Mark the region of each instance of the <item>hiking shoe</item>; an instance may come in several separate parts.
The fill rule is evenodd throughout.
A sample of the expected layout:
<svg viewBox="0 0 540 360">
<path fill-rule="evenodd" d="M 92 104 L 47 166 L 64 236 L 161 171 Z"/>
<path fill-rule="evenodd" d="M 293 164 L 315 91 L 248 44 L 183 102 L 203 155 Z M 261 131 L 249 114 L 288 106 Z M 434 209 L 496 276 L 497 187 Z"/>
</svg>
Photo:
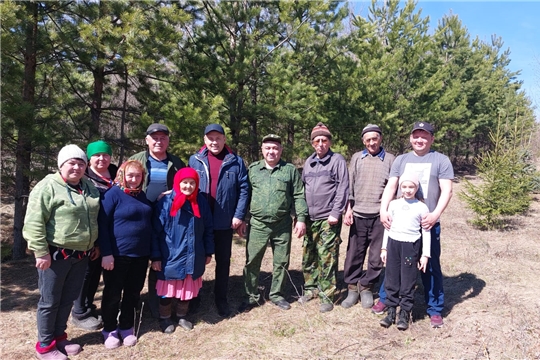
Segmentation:
<svg viewBox="0 0 540 360">
<path fill-rule="evenodd" d="M 315 298 L 314 293 L 311 291 L 306 291 L 303 295 L 298 298 L 298 303 L 303 304 L 301 305 L 307 304 L 307 303 Z"/>
<path fill-rule="evenodd" d="M 175 330 L 174 322 L 170 319 L 172 318 L 167 318 L 163 319 L 160 319 L 159 322 L 160 329 L 161 329 L 163 333 L 170 334 L 174 332 Z"/>
<path fill-rule="evenodd" d="M 189 331 L 193 329 L 193 324 L 184 318 L 180 318 L 178 322 L 178 325 L 184 329 L 184 330 Z"/>
<path fill-rule="evenodd" d="M 56 346 L 59 351 L 68 356 L 75 355 L 79 354 L 80 353 L 82 349 L 80 345 L 75 343 L 70 342 L 67 338 L 67 334 L 65 332 L 63 335 L 56 338 Z"/>
<path fill-rule="evenodd" d="M 102 330 L 102 334 L 104 338 L 104 344 L 107 349 L 113 349 L 117 348 L 121 346 L 121 341 L 119 337 L 118 329 L 115 329 L 115 330 L 108 332 L 104 330 Z"/>
<path fill-rule="evenodd" d="M 231 312 L 228 303 L 224 302 L 225 303 L 217 303 L 216 305 L 218 314 L 220 317 L 227 318 L 231 315 Z"/>
<path fill-rule="evenodd" d="M 88 314 L 90 315 L 84 318 L 78 318 L 72 315 L 71 319 L 71 323 L 75 326 L 82 329 L 87 330 L 94 331 L 99 329 L 104 326 L 103 325 L 102 319 L 100 315 L 96 317 L 91 314 Z"/>
<path fill-rule="evenodd" d="M 387 316 L 381 320 L 379 321 L 380 325 L 386 328 L 390 327 L 391 325 L 395 323 L 396 313 L 396 308 L 394 307 L 388 307 L 387 314 Z"/>
<path fill-rule="evenodd" d="M 319 311 L 322 313 L 324 313 L 332 311 L 334 307 L 332 303 L 322 303 L 319 308 Z"/>
<path fill-rule="evenodd" d="M 347 309 L 353 306 L 357 303 L 359 298 L 358 287 L 355 285 L 349 285 L 348 288 L 348 293 L 347 297 L 341 304 L 342 307 Z"/>
<path fill-rule="evenodd" d="M 286 300 L 282 299 L 281 300 L 273 301 L 273 304 L 280 308 L 280 309 L 285 310 L 289 310 L 291 307 L 289 303 Z"/>
<path fill-rule="evenodd" d="M 124 346 L 132 346 L 136 345 L 137 341 L 137 337 L 134 334 L 134 329 L 133 327 L 128 329 L 123 330 L 119 329 L 119 334 L 122 340 Z"/>
<path fill-rule="evenodd" d="M 407 330 L 409 326 L 410 318 L 410 312 L 400 309 L 399 318 L 398 317 L 397 328 L 400 330 Z"/>
<path fill-rule="evenodd" d="M 37 359 L 46 360 L 67 360 L 68 358 L 66 355 L 59 351 L 57 347 L 56 346 L 56 341 L 53 341 L 51 344 L 45 347 L 41 347 L 39 342 L 36 343 L 36 355 Z"/>
<path fill-rule="evenodd" d="M 444 324 L 443 319 L 441 315 L 433 315 L 430 317 L 431 327 L 434 328 L 439 328 L 443 326 Z"/>
<path fill-rule="evenodd" d="M 380 299 L 375 305 L 371 308 L 372 312 L 378 315 L 381 315 L 386 311 L 387 307 Z"/>
</svg>

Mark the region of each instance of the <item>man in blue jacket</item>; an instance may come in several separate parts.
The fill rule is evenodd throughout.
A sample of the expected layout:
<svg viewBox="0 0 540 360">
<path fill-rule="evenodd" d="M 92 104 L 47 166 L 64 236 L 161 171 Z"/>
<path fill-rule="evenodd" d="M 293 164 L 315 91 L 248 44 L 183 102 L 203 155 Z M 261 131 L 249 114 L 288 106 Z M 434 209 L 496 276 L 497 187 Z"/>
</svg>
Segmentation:
<svg viewBox="0 0 540 360">
<path fill-rule="evenodd" d="M 233 232 L 235 229 L 240 236 L 244 236 L 246 226 L 244 220 L 247 211 L 249 191 L 247 172 L 243 159 L 232 151 L 226 144 L 225 132 L 222 126 L 218 124 L 210 124 L 205 128 L 204 137 L 205 145 L 195 154 L 190 157 L 189 166 L 197 171 L 200 177 L 199 190 L 206 196 L 212 210 L 213 216 L 216 267 L 215 272 L 215 285 L 214 290 L 216 307 L 220 316 L 227 318 L 230 314 L 227 298 Z"/>
</svg>

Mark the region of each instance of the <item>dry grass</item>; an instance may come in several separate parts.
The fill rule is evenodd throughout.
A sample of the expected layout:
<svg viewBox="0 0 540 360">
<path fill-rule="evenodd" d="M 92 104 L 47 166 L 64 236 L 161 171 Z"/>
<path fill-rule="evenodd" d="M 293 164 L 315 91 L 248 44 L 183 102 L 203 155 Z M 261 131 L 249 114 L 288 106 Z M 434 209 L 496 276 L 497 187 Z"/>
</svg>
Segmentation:
<svg viewBox="0 0 540 360">
<path fill-rule="evenodd" d="M 301 268 L 301 241 L 294 239 L 290 269 L 292 310 L 282 311 L 268 303 L 261 307 L 225 320 L 218 317 L 212 300 L 213 276 L 213 262 L 206 272 L 201 311 L 192 317 L 196 327 L 189 333 L 179 330 L 168 336 L 160 333 L 156 320 L 144 313 L 138 345 L 133 348 L 104 349 L 100 332 L 87 332 L 68 326 L 70 337 L 84 345 L 84 353 L 72 358 L 99 359 L 171 359 L 175 358 L 274 359 L 540 359 L 540 305 L 538 288 L 540 284 L 540 204 L 537 197 L 529 214 L 512 220 L 513 229 L 502 232 L 495 231 L 481 232 L 470 227 L 467 223 L 470 213 L 455 195 L 442 220 L 442 260 L 446 294 L 445 327 L 433 330 L 425 313 L 421 284 L 417 292 L 413 323 L 408 331 L 400 332 L 394 326 L 386 330 L 378 325 L 379 317 L 359 305 L 347 310 L 337 306 L 331 313 L 319 314 L 317 300 L 302 306 L 295 301 L 302 283 Z M 2 263 L 2 295 L 0 321 L 0 353 L 3 359 L 31 359 L 36 338 L 35 312 L 38 299 L 37 276 L 32 261 L 28 260 Z M 242 267 L 245 257 L 245 245 L 240 239 L 233 247 L 230 302 L 235 309 L 241 301 Z M 261 283 L 267 299 L 270 281 L 271 261 L 269 251 L 262 266 Z M 341 246 L 340 278 L 346 247 L 346 239 Z"/>
</svg>

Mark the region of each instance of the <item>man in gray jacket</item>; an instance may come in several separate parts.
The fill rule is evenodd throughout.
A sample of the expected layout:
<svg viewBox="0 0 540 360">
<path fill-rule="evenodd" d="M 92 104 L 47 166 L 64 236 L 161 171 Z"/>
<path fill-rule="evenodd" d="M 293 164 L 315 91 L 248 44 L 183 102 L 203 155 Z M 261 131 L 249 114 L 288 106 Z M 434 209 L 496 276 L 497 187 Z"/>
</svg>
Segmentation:
<svg viewBox="0 0 540 360">
<path fill-rule="evenodd" d="M 318 295 L 321 302 L 320 312 L 327 312 L 333 310 L 333 300 L 336 289 L 336 277 L 338 265 L 342 215 L 347 203 L 349 183 L 349 178 L 346 161 L 342 155 L 335 153 L 330 149 L 332 135 L 324 124 L 318 123 L 312 131 L 311 136 L 312 145 L 315 151 L 306 161 L 301 178 L 305 184 L 305 193 L 309 214 L 309 220 L 303 246 L 303 259 L 302 264 L 305 282 L 304 289 L 304 295 L 299 298 L 299 303 L 305 303 Z"/>
</svg>

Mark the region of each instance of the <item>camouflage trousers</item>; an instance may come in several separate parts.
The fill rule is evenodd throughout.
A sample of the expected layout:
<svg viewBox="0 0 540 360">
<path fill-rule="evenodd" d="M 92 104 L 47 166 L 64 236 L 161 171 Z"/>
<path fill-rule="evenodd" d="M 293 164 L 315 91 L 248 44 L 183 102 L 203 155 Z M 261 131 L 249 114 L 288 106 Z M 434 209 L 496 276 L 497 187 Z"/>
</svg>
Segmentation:
<svg viewBox="0 0 540 360">
<path fill-rule="evenodd" d="M 336 290 L 338 264 L 341 227 L 342 226 L 341 219 L 337 224 L 330 226 L 326 218 L 325 220 L 309 221 L 307 224 L 307 229 L 303 244 L 303 254 L 302 265 L 305 283 L 304 287 L 306 295 L 317 293 L 322 303 L 332 303 Z"/>
</svg>

